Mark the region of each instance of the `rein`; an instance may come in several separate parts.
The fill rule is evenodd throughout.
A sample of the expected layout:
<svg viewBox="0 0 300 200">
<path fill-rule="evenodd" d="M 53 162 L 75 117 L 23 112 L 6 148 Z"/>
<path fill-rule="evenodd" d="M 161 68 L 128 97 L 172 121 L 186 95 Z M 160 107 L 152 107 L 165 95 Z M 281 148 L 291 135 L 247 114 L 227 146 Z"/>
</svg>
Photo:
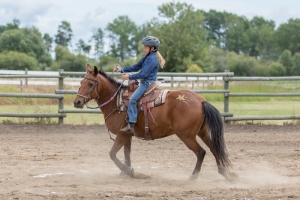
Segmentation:
<svg viewBox="0 0 300 200">
<path fill-rule="evenodd" d="M 98 77 L 97 75 L 97 80 L 85 77 L 83 78 L 89 80 L 96 82 L 95 83 L 93 87 L 90 91 L 87 96 L 82 95 L 77 93 L 77 96 L 83 97 L 84 98 L 84 102 L 85 102 L 90 99 L 91 99 L 91 92 L 92 94 L 93 90 L 96 90 L 97 98 L 96 97 L 95 102 L 96 100 L 97 102 L 100 97 L 100 95 L 98 93 L 98 85 L 100 81 L 98 81 Z M 95 107 L 86 106 L 88 107 L 86 108 L 93 109 L 97 109 L 102 107 L 106 105 L 114 99 L 123 85 L 124 81 L 123 79 L 123 81 L 120 85 L 118 89 L 112 97 L 107 101 L 102 104 Z M 114 71 L 108 76 L 112 76 L 115 71 Z"/>
<path fill-rule="evenodd" d="M 124 81 L 123 79 L 123 81 L 116 92 L 115 93 L 110 99 L 102 104 L 95 107 L 86 106 L 88 107 L 86 108 L 93 109 L 97 109 L 102 107 L 106 105 L 113 100 L 123 85 Z"/>
</svg>

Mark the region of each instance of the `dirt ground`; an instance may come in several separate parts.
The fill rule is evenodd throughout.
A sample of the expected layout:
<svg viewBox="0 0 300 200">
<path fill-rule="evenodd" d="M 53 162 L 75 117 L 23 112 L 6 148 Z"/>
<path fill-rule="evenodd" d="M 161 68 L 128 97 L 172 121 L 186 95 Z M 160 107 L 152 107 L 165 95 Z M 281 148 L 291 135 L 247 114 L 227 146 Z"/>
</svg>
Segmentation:
<svg viewBox="0 0 300 200">
<path fill-rule="evenodd" d="M 60 126 L 48 125 L 0 125 L 0 199 L 232 199 L 300 199 L 300 126 L 250 125 L 225 125 L 225 137 L 230 159 L 234 165 L 232 170 L 240 176 L 239 180 L 234 183 L 227 182 L 218 172 L 214 158 L 205 145 L 200 142 L 207 152 L 199 178 L 195 182 L 187 181 L 195 166 L 196 156 L 175 136 L 149 142 L 141 141 L 142 145 L 134 137 L 132 145 L 132 165 L 135 171 L 151 177 L 146 179 L 133 179 L 119 175 L 120 172 L 111 160 L 108 153 L 113 143 L 110 139 L 105 126 L 80 126 L 64 125 Z M 117 156 L 124 161 L 123 148 Z"/>
</svg>

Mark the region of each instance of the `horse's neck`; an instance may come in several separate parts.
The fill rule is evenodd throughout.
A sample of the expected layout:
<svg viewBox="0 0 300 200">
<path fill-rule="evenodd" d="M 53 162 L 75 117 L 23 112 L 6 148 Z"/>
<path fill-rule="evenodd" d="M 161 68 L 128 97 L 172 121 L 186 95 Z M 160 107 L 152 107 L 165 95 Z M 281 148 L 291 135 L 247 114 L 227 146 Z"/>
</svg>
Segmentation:
<svg viewBox="0 0 300 200">
<path fill-rule="evenodd" d="M 117 86 L 116 86 L 111 83 L 106 79 L 102 77 L 101 78 L 99 85 L 101 83 L 100 87 L 98 88 L 102 91 L 99 92 L 100 97 L 97 102 L 98 105 L 104 104 L 104 103 L 108 102 L 108 103 L 102 107 L 100 108 L 104 115 L 108 115 L 116 106 L 116 97 L 112 100 L 109 103 L 108 101 L 112 98 L 117 91 L 118 90 Z"/>
</svg>

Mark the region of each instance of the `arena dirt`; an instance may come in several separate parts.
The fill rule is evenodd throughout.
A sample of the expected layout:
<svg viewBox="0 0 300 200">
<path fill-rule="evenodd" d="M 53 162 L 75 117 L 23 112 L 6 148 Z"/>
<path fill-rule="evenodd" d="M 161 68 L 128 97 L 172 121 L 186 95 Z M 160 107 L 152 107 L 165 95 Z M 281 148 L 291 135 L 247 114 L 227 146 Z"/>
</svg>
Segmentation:
<svg viewBox="0 0 300 200">
<path fill-rule="evenodd" d="M 195 166 L 196 156 L 175 136 L 149 142 L 142 141 L 142 145 L 134 137 L 132 145 L 132 164 L 135 171 L 150 177 L 146 179 L 133 179 L 119 175 L 120 172 L 111 160 L 108 154 L 113 143 L 110 139 L 105 126 L 77 126 L 65 125 L 61 126 L 47 125 L 0 125 L 0 199 L 153 199 L 281 199 L 300 199 L 300 126 L 248 125 L 226 125 L 225 130 L 225 137 L 230 158 L 233 164 L 232 170 L 240 176 L 239 180 L 233 183 L 228 182 L 218 173 L 214 158 L 205 145 L 200 140 L 201 144 L 207 151 L 199 177 L 195 182 L 187 181 Z M 124 160 L 123 149 L 118 154 L 119 159 Z"/>
</svg>

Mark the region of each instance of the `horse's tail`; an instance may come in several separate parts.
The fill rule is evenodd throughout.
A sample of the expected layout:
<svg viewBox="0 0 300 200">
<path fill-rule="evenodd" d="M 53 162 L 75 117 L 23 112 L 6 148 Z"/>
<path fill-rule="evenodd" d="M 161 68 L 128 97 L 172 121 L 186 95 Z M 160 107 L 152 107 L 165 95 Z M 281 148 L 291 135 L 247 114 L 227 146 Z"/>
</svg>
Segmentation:
<svg viewBox="0 0 300 200">
<path fill-rule="evenodd" d="M 215 152 L 216 159 L 219 161 L 220 165 L 227 169 L 231 164 L 230 160 L 229 160 L 225 143 L 224 136 L 224 129 L 221 115 L 219 111 L 213 106 L 209 103 L 208 102 L 204 102 L 202 103 L 205 117 L 205 121 L 208 129 L 207 134 L 210 134 L 210 142 L 212 147 Z"/>
</svg>

